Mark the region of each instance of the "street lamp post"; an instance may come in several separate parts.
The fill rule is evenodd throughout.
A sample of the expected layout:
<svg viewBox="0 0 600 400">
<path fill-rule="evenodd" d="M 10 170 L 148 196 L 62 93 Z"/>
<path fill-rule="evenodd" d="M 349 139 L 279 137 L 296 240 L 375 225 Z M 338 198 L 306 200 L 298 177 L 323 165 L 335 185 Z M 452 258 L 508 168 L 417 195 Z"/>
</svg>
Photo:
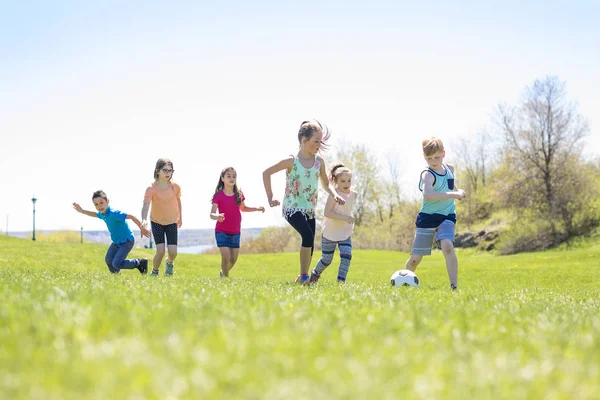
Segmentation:
<svg viewBox="0 0 600 400">
<path fill-rule="evenodd" d="M 35 231 L 35 205 L 37 200 L 34 195 L 34 197 L 31 200 L 33 204 L 33 233 L 32 240 L 34 241 L 36 240 Z"/>
</svg>

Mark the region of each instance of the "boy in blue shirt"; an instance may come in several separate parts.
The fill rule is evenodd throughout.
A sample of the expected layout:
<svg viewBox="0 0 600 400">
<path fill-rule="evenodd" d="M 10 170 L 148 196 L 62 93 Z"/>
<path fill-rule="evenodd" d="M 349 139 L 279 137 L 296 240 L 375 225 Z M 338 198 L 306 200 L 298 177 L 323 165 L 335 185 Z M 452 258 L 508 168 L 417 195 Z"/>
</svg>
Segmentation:
<svg viewBox="0 0 600 400">
<path fill-rule="evenodd" d="M 419 188 L 423 193 L 423 199 L 422 206 L 416 220 L 416 231 L 410 257 L 407 261 L 405 268 L 414 272 L 424 255 L 430 255 L 434 238 L 441 249 L 445 258 L 447 270 L 452 290 L 457 289 L 458 263 L 454 248 L 454 233 L 456 220 L 455 207 L 455 199 L 460 200 L 465 198 L 464 190 L 455 188 L 455 176 L 453 166 L 444 163 L 445 152 L 442 140 L 432 137 L 422 141 L 423 152 L 428 168 L 421 173 Z"/>
<path fill-rule="evenodd" d="M 150 233 L 141 223 L 136 217 L 111 208 L 106 194 L 103 191 L 99 190 L 94 193 L 92 198 L 97 212 L 83 210 L 78 203 L 73 203 L 73 208 L 80 213 L 93 217 L 97 217 L 101 219 L 105 222 L 110 233 L 112 243 L 107 252 L 105 257 L 105 261 L 111 273 L 119 273 L 121 269 L 138 269 L 142 274 L 146 274 L 148 269 L 148 261 L 146 258 L 134 259 L 126 259 L 134 244 L 134 234 L 125 220 L 130 219 L 140 228 L 142 236 L 150 237 Z"/>
</svg>

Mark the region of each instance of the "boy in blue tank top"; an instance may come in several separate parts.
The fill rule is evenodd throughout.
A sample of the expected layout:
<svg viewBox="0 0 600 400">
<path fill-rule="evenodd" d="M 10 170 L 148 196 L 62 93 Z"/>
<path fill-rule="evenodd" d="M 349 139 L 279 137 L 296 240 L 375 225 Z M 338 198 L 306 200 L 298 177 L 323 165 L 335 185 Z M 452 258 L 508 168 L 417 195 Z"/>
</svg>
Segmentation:
<svg viewBox="0 0 600 400">
<path fill-rule="evenodd" d="M 416 220 L 416 231 L 410 257 L 406 263 L 406 268 L 414 272 L 425 254 L 430 256 L 434 237 L 445 258 L 447 270 L 452 290 L 457 289 L 458 269 L 458 262 L 454 248 L 454 233 L 456 220 L 455 207 L 455 199 L 461 200 L 465 198 L 464 190 L 455 188 L 455 175 L 453 166 L 444 163 L 445 151 L 442 141 L 434 136 L 423 141 L 423 152 L 428 168 L 421 173 L 419 187 L 423 194 L 422 206 Z"/>
</svg>

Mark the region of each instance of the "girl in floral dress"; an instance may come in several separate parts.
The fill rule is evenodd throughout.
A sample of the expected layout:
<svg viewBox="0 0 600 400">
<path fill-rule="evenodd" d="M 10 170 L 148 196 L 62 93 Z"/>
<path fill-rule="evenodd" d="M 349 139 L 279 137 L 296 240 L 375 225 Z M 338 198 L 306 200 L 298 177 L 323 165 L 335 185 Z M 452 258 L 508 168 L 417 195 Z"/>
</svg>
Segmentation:
<svg viewBox="0 0 600 400">
<path fill-rule="evenodd" d="M 300 148 L 296 156 L 291 156 L 282 160 L 266 169 L 263 173 L 263 180 L 270 207 L 274 207 L 281 204 L 278 200 L 274 200 L 271 185 L 271 175 L 282 170 L 286 169 L 286 188 L 282 208 L 283 216 L 294 229 L 301 235 L 302 241 L 300 252 L 300 273 L 295 282 L 309 284 L 309 271 L 313 255 L 316 225 L 315 216 L 315 209 L 317 202 L 319 180 L 328 194 L 339 204 L 344 204 L 344 199 L 333 189 L 327 177 L 325 161 L 318 154 L 326 148 L 326 143 L 330 136 L 330 131 L 317 120 L 303 121 L 297 134 Z"/>
</svg>

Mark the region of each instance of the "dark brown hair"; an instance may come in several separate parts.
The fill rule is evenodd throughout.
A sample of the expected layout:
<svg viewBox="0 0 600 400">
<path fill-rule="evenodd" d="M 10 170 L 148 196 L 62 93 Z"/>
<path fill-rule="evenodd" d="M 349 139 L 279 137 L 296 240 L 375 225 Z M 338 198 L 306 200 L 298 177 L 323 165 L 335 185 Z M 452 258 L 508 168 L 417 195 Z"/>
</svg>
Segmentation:
<svg viewBox="0 0 600 400">
<path fill-rule="evenodd" d="M 224 186 L 224 182 L 222 180 L 227 172 L 230 171 L 237 174 L 234 168 L 232 167 L 228 167 L 224 169 L 223 169 L 220 175 L 218 183 L 214 193 L 212 197 L 211 202 L 214 202 L 214 200 L 216 196 L 219 192 L 223 190 Z M 240 190 L 238 188 L 236 183 L 233 187 L 234 195 L 235 193 L 236 204 L 239 205 L 242 203 L 242 194 Z"/>
<path fill-rule="evenodd" d="M 92 200 L 94 200 L 97 198 L 102 198 L 106 200 L 108 200 L 107 196 L 104 191 L 100 190 L 98 190 L 93 193 Z"/>
<path fill-rule="evenodd" d="M 173 163 L 168 159 L 166 158 L 160 158 L 156 163 L 156 165 L 154 171 L 154 179 L 158 179 L 160 170 L 165 166 L 168 165 L 174 171 Z M 171 178 L 172 180 L 172 174 L 171 176 L 170 180 Z"/>
</svg>

